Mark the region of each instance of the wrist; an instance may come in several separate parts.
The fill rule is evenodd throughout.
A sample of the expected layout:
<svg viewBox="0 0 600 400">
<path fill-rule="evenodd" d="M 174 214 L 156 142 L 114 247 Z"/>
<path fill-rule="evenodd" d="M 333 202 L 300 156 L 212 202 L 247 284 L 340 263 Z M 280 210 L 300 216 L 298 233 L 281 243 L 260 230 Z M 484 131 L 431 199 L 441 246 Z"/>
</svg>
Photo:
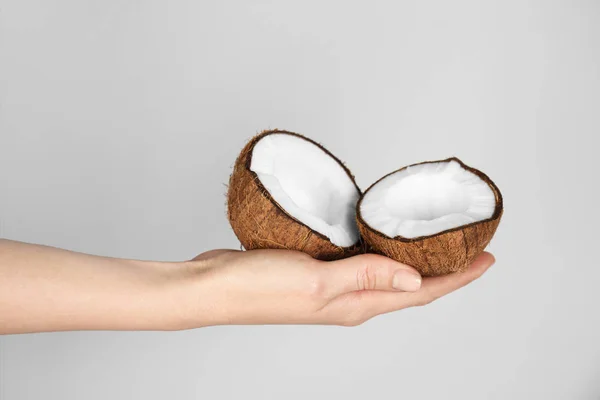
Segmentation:
<svg viewBox="0 0 600 400">
<path fill-rule="evenodd" d="M 226 322 L 218 300 L 218 291 L 215 274 L 211 267 L 213 263 L 209 260 L 165 263 L 150 263 L 149 268 L 157 272 L 159 277 L 152 289 L 152 295 L 154 305 L 153 309 L 155 329 L 160 330 L 182 330 L 222 324 Z"/>
<path fill-rule="evenodd" d="M 118 276 L 113 277 L 115 284 L 106 287 L 102 290 L 104 299 L 93 303 L 105 305 L 97 320 L 104 321 L 105 329 L 128 330 L 177 330 L 177 310 L 174 304 L 173 287 L 179 273 L 179 264 L 172 262 L 160 262 L 124 259 L 108 259 L 115 266 L 114 271 L 118 272 Z"/>
</svg>

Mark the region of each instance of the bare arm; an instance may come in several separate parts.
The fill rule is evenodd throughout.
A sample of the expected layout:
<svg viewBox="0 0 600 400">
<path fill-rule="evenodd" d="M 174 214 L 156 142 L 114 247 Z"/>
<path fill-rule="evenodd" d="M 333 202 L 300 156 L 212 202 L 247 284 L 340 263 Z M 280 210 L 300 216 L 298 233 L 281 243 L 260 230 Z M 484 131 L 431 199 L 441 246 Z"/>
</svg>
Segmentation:
<svg viewBox="0 0 600 400">
<path fill-rule="evenodd" d="M 480 256 L 466 273 L 422 279 L 413 268 L 378 255 L 367 254 L 332 262 L 317 261 L 302 253 L 278 250 L 258 250 L 252 251 L 214 250 L 202 254 L 191 261 L 177 262 L 153 262 L 93 256 L 49 247 L 4 240 L 0 240 L 0 333 L 16 333 L 69 330 L 175 330 L 222 324 L 279 324 L 283 323 L 357 325 L 376 315 L 430 302 L 470 282 L 480 276 L 495 261 L 488 252 Z"/>
<path fill-rule="evenodd" d="M 73 252 L 50 247 L 5 240 L 0 240 L 0 333 L 10 333 L 44 331 L 90 329 L 154 329 L 174 323 L 168 319 L 161 294 L 165 289 L 173 264 L 102 257 Z"/>
</svg>

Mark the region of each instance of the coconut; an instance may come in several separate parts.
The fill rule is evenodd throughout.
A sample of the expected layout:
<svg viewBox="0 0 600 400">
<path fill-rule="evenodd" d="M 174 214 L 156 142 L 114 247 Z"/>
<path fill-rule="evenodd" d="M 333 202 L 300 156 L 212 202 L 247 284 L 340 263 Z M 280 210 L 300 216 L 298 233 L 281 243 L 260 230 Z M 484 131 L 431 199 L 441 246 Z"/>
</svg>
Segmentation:
<svg viewBox="0 0 600 400">
<path fill-rule="evenodd" d="M 357 204 L 357 220 L 362 237 L 373 251 L 414 267 L 424 276 L 434 276 L 463 271 L 486 247 L 495 233 L 503 212 L 503 201 L 500 191 L 487 175 L 466 165 L 455 157 L 444 160 L 425 162 L 408 166 L 386 175 L 367 189 Z"/>
<path fill-rule="evenodd" d="M 243 149 L 237 159 L 229 183 L 227 198 L 228 218 L 235 234 L 245 249 L 284 249 L 302 251 L 320 260 L 335 260 L 362 252 L 360 236 L 356 222 L 356 205 L 361 194 L 352 174 L 343 163 L 321 145 L 299 134 L 280 130 L 270 130 L 261 133 L 250 140 Z"/>
</svg>

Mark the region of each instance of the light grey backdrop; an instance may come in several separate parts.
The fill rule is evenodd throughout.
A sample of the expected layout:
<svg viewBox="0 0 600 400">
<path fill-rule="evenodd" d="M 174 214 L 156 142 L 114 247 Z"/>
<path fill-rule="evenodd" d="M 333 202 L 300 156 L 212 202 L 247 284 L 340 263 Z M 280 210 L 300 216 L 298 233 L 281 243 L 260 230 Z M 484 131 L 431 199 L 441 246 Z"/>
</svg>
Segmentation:
<svg viewBox="0 0 600 400">
<path fill-rule="evenodd" d="M 505 217 L 490 247 L 499 261 L 479 282 L 428 306 L 379 317 L 358 328 L 296 326 L 278 327 L 220 327 L 173 333 L 78 332 L 1 337 L 1 400 L 39 399 L 191 399 L 252 398 L 271 399 L 388 398 L 433 399 L 600 399 L 600 267 L 598 261 L 598 135 L 600 131 L 600 4 L 593 1 L 410 1 L 65 1 L 0 0 L 0 232 L 3 237 L 106 255 L 148 259 L 187 259 L 207 249 L 239 246 L 224 216 L 225 186 L 236 154 L 251 135 L 268 127 L 299 131 L 323 143 L 350 166 L 363 189 L 384 174 L 409 163 L 455 155 L 490 174 L 506 198 Z"/>
</svg>

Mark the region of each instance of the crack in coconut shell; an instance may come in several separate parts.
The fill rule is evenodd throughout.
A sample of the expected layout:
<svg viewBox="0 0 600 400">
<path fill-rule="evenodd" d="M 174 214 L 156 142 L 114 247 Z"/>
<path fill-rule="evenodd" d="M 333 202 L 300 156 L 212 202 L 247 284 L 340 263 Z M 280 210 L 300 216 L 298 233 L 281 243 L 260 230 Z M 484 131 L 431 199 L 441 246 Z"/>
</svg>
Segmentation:
<svg viewBox="0 0 600 400">
<path fill-rule="evenodd" d="M 234 232 L 241 243 L 246 250 L 259 249 L 284 249 L 301 251 L 321 260 L 333 260 L 347 257 L 364 252 L 362 240 L 349 247 L 343 247 L 333 244 L 328 237 L 312 229 L 302 222 L 290 215 L 271 195 L 261 182 L 257 174 L 250 169 L 254 146 L 266 136 L 273 134 L 286 134 L 305 140 L 315 145 L 336 161 L 350 178 L 357 191 L 361 194 L 354 177 L 346 166 L 337 158 L 320 144 L 299 134 L 282 130 L 275 129 L 261 132 L 250 140 L 242 150 L 235 163 L 233 172 L 230 177 L 227 198 L 227 215 Z"/>
<path fill-rule="evenodd" d="M 474 260 L 486 247 L 495 233 L 503 213 L 503 200 L 500 190 L 488 176 L 482 172 L 465 164 L 455 156 L 444 160 L 423 162 L 407 166 L 387 174 L 371 185 L 363 194 L 357 203 L 356 212 L 357 222 L 362 238 L 368 245 L 372 252 L 384 255 L 398 261 L 414 267 L 424 276 L 436 276 L 465 271 Z M 361 205 L 368 192 L 385 178 L 407 168 L 423 164 L 451 162 L 457 161 L 462 168 L 474 174 L 487 184 L 494 194 L 495 198 L 495 207 L 492 216 L 486 219 L 442 231 L 431 235 L 408 238 L 401 236 L 391 237 L 368 225 L 361 215 Z"/>
</svg>

